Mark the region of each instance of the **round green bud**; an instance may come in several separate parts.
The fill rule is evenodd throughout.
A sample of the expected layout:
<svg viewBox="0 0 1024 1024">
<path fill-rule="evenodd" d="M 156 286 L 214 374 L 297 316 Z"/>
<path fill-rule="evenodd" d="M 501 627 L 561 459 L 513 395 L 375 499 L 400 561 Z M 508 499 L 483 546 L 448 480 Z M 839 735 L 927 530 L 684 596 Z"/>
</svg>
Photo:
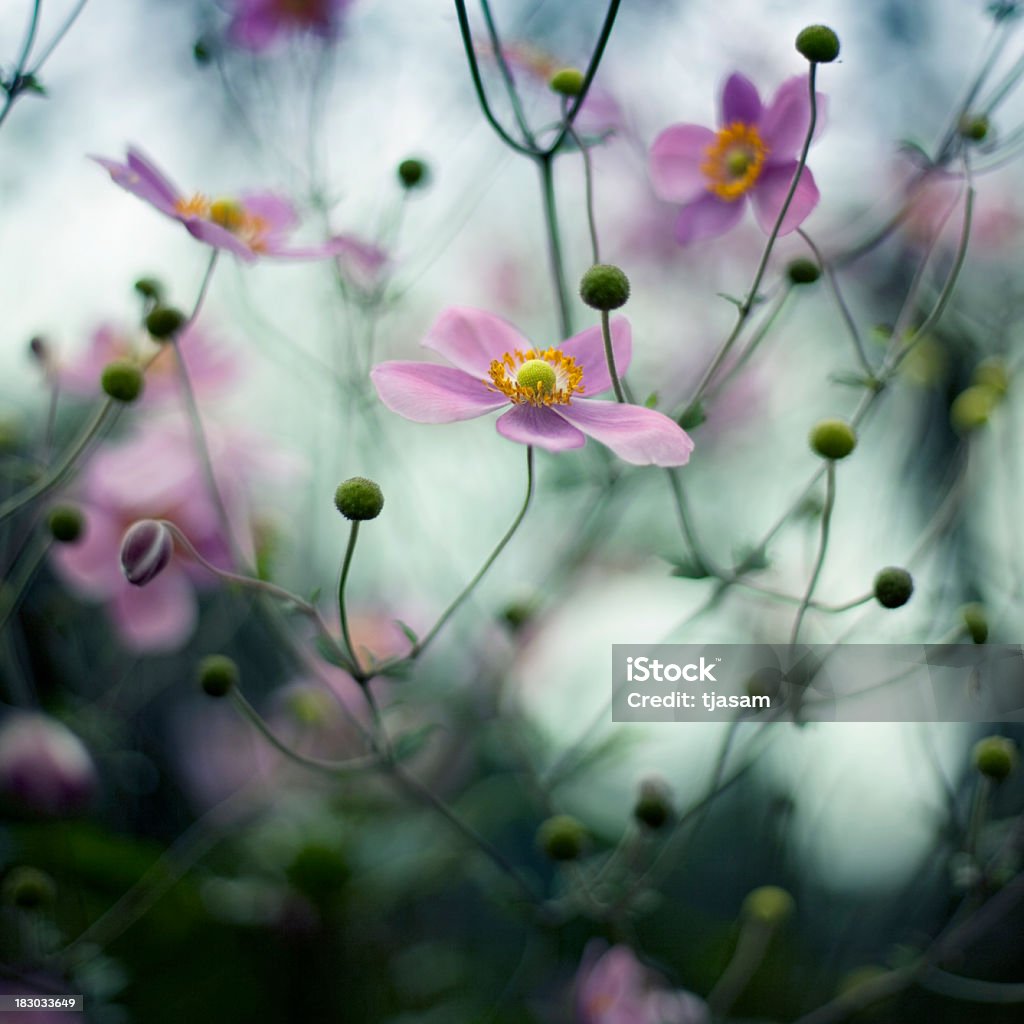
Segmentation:
<svg viewBox="0 0 1024 1024">
<path fill-rule="evenodd" d="M 900 567 L 888 566 L 879 571 L 874 580 L 874 596 L 883 607 L 893 609 L 903 606 L 909 601 L 914 589 L 912 576 L 908 571 Z"/>
<path fill-rule="evenodd" d="M 808 258 L 798 258 L 793 260 L 788 264 L 786 272 L 790 282 L 795 285 L 803 285 L 815 283 L 821 277 L 821 269 L 816 262 Z"/>
<path fill-rule="evenodd" d="M 581 280 L 580 287 L 580 295 L 585 304 L 597 310 L 608 311 L 620 308 L 628 301 L 630 294 L 630 286 L 628 278 L 622 270 L 616 266 L 605 264 L 596 264 L 586 271 Z"/>
<path fill-rule="evenodd" d="M 101 385 L 104 392 L 110 397 L 120 402 L 130 403 L 136 400 L 142 393 L 144 386 L 144 378 L 142 370 L 136 363 L 126 360 L 117 360 L 110 363 L 103 369 L 101 377 Z"/>
<path fill-rule="evenodd" d="M 797 51 L 812 63 L 830 63 L 838 57 L 840 50 L 840 42 L 835 32 L 829 27 L 822 25 L 813 25 L 805 28 L 798 34 L 795 44 Z"/>
<path fill-rule="evenodd" d="M 181 311 L 172 307 L 158 305 L 148 313 L 144 322 L 148 333 L 155 339 L 160 341 L 171 340 L 179 334 L 187 322 L 187 316 Z"/>
<path fill-rule="evenodd" d="M 846 457 L 856 448 L 857 438 L 854 429 L 845 421 L 837 419 L 826 419 L 815 425 L 809 436 L 810 447 L 821 457 L 832 460 L 838 460 Z"/>
<path fill-rule="evenodd" d="M 973 747 L 972 758 L 974 766 L 983 776 L 998 782 L 1006 778 L 1016 767 L 1018 756 L 1016 744 L 1004 736 L 992 735 L 981 740 Z"/>
<path fill-rule="evenodd" d="M 972 603 L 962 607 L 961 616 L 971 638 L 975 644 L 983 644 L 988 640 L 989 629 L 986 610 L 981 603 Z"/>
<path fill-rule="evenodd" d="M 427 185 L 429 178 L 428 166 L 422 160 L 415 158 L 407 158 L 399 163 L 397 170 L 398 177 L 403 187 L 409 190 Z"/>
<path fill-rule="evenodd" d="M 577 859 L 582 853 L 587 843 L 588 835 L 585 826 L 574 817 L 567 815 L 557 815 L 544 821 L 537 832 L 537 844 L 549 858 L 556 861 L 569 861 Z"/>
<path fill-rule="evenodd" d="M 968 115 L 963 116 L 958 126 L 961 136 L 969 141 L 978 142 L 983 141 L 988 135 L 990 128 L 990 123 L 988 117 L 984 115 Z"/>
<path fill-rule="evenodd" d="M 201 66 L 208 65 L 213 58 L 210 42 L 204 37 L 197 39 L 193 46 L 193 57 L 196 63 Z"/>
<path fill-rule="evenodd" d="M 74 543 L 80 539 L 85 529 L 85 521 L 83 513 L 78 506 L 69 504 L 63 504 L 52 507 L 47 522 L 52 538 L 59 543 Z"/>
<path fill-rule="evenodd" d="M 238 684 L 240 676 L 237 664 L 229 657 L 222 655 L 211 655 L 202 659 L 199 664 L 198 675 L 201 688 L 210 697 L 219 698 L 225 696 Z"/>
<path fill-rule="evenodd" d="M 524 362 L 517 373 L 517 381 L 522 387 L 536 388 L 538 392 L 546 391 L 550 393 L 555 390 L 557 378 L 554 368 L 543 359 L 532 359 Z"/>
<path fill-rule="evenodd" d="M 144 298 L 155 302 L 159 302 L 163 295 L 163 287 L 160 281 L 151 277 L 144 277 L 135 281 L 134 288 L 137 293 Z"/>
<path fill-rule="evenodd" d="M 641 824 L 652 830 L 660 829 L 672 819 L 674 812 L 671 789 L 667 781 L 658 777 L 651 777 L 641 781 L 638 796 L 633 809 L 633 817 Z"/>
<path fill-rule="evenodd" d="M 794 900 L 788 892 L 779 886 L 761 886 L 749 893 L 743 904 L 743 915 L 748 919 L 772 927 L 776 927 L 784 923 L 792 914 L 794 907 Z"/>
<path fill-rule="evenodd" d="M 29 866 L 20 866 L 12 868 L 4 880 L 2 887 L 2 902 L 6 905 L 16 907 L 22 910 L 35 910 L 52 905 L 56 895 L 56 887 L 52 878 L 44 872 Z"/>
<path fill-rule="evenodd" d="M 975 385 L 988 388 L 1000 397 L 1005 396 L 1009 389 L 1010 380 L 1009 373 L 1005 364 L 1002 360 L 994 357 L 982 361 L 976 368 L 971 379 Z"/>
<path fill-rule="evenodd" d="M 1000 397 L 990 386 L 976 384 L 967 388 L 955 398 L 950 408 L 950 422 L 954 429 L 961 434 L 970 432 L 986 425 Z"/>
<path fill-rule="evenodd" d="M 585 77 L 583 72 L 575 68 L 564 68 L 555 72 L 549 80 L 549 86 L 551 90 L 560 95 L 568 97 L 576 97 L 582 93 Z"/>
<path fill-rule="evenodd" d="M 384 498 L 378 483 L 363 477 L 353 477 L 343 482 L 337 487 L 335 495 L 335 504 L 339 512 L 349 520 L 358 521 L 372 520 L 380 514 L 384 504 Z"/>
<path fill-rule="evenodd" d="M 520 600 L 509 603 L 502 612 L 502 618 L 510 630 L 517 631 L 525 627 L 532 617 L 536 609 L 533 600 Z"/>
</svg>

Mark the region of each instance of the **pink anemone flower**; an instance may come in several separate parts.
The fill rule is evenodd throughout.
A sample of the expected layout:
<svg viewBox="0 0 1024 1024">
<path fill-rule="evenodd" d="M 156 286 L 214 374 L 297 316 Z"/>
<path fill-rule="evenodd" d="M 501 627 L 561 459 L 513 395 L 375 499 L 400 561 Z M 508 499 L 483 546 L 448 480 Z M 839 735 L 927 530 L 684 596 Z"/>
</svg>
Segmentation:
<svg viewBox="0 0 1024 1024">
<path fill-rule="evenodd" d="M 682 245 L 723 234 L 739 222 L 749 197 L 753 204 L 755 217 L 763 230 L 769 233 L 777 220 L 798 167 L 798 157 L 810 124 L 810 101 L 807 77 L 799 76 L 784 81 L 768 106 L 763 106 L 755 85 L 738 72 L 727 79 L 722 93 L 720 127 L 717 132 L 702 126 L 682 123 L 668 127 L 655 139 L 650 152 L 650 172 L 655 193 L 662 199 L 683 205 L 676 226 L 676 239 Z M 784 235 L 795 230 L 816 207 L 820 196 L 809 168 L 804 167 L 779 232 Z M 819 120 L 824 98 L 816 94 Z"/>
<path fill-rule="evenodd" d="M 145 155 L 136 149 L 129 148 L 125 164 L 98 156 L 92 158 L 107 170 L 115 183 L 148 203 L 167 216 L 182 223 L 193 237 L 215 248 L 232 252 L 245 262 L 254 262 L 263 257 L 296 260 L 314 260 L 349 254 L 353 241 L 343 235 L 313 246 L 288 246 L 287 239 L 298 224 L 298 219 L 292 204 L 280 196 L 269 192 L 245 193 L 235 197 L 210 198 L 200 193 L 186 198 Z"/>
<path fill-rule="evenodd" d="M 327 40 L 335 37 L 339 29 L 342 15 L 351 4 L 351 0 L 235 0 L 232 18 L 227 30 L 228 38 L 235 44 L 243 48 L 259 52 L 265 50 L 281 37 L 290 34 L 309 32 Z"/>
<path fill-rule="evenodd" d="M 591 398 L 612 388 L 600 327 L 593 327 L 553 347 L 535 349 L 511 324 L 485 311 L 455 307 L 442 313 L 422 343 L 452 362 L 452 367 L 409 361 L 382 362 L 370 373 L 384 406 L 408 419 L 423 423 L 446 423 L 473 418 L 510 406 L 496 423 L 499 434 L 513 441 L 556 451 L 583 447 L 588 434 L 630 463 L 680 467 L 688 461 L 694 442 L 670 417 L 650 409 Z M 631 330 L 626 318 L 616 318 L 610 326 L 617 372 L 625 373 L 631 357 Z"/>
</svg>

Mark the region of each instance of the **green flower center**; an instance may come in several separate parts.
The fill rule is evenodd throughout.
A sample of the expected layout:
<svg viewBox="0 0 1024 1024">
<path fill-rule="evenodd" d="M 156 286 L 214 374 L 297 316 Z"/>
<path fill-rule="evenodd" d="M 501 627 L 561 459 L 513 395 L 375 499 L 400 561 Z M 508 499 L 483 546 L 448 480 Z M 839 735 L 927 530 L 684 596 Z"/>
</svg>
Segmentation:
<svg viewBox="0 0 1024 1024">
<path fill-rule="evenodd" d="M 535 388 L 538 392 L 543 391 L 551 393 L 555 390 L 557 378 L 554 368 L 544 360 L 538 359 L 530 359 L 523 363 L 517 373 L 517 381 L 523 388 Z"/>
</svg>

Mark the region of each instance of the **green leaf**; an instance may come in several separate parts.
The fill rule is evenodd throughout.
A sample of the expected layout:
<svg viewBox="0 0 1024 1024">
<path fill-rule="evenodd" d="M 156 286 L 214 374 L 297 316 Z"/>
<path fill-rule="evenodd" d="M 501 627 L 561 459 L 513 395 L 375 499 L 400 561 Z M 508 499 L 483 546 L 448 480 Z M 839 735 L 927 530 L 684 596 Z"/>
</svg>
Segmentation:
<svg viewBox="0 0 1024 1024">
<path fill-rule="evenodd" d="M 684 429 L 693 429 L 699 426 L 707 420 L 706 411 L 704 405 L 699 402 L 685 409 L 678 419 L 679 425 Z"/>
<path fill-rule="evenodd" d="M 411 627 L 401 620 L 395 618 L 395 622 L 409 641 L 414 647 L 418 642 L 418 635 Z"/>
<path fill-rule="evenodd" d="M 316 638 L 315 645 L 319 654 L 324 660 L 333 665 L 347 671 L 349 667 L 346 661 L 342 659 L 340 653 L 335 646 L 325 637 L 321 635 Z"/>
<path fill-rule="evenodd" d="M 699 560 L 688 557 L 668 559 L 673 567 L 671 573 L 673 577 L 692 579 L 703 579 L 708 578 L 710 574 Z"/>
<path fill-rule="evenodd" d="M 656 408 L 659 399 L 658 392 L 654 391 L 648 396 L 644 403 L 644 407 L 651 409 Z"/>
<path fill-rule="evenodd" d="M 737 557 L 736 572 L 757 572 L 768 568 L 771 564 L 764 547 L 755 547 L 751 545 L 746 545 L 737 549 L 735 553 Z"/>
<path fill-rule="evenodd" d="M 393 747 L 395 760 L 399 762 L 409 759 L 423 749 L 432 733 L 441 727 L 438 723 L 429 723 L 397 737 L 394 742 Z"/>
</svg>

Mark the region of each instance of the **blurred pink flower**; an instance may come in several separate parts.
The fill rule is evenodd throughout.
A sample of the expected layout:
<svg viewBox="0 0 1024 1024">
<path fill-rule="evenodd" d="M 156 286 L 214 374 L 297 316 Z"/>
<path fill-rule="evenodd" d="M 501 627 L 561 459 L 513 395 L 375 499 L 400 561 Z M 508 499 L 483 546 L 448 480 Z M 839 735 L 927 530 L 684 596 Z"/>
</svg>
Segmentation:
<svg viewBox="0 0 1024 1024">
<path fill-rule="evenodd" d="M 656 987 L 654 974 L 643 966 L 628 947 L 620 945 L 606 949 L 601 941 L 593 941 L 585 951 L 576 979 L 575 1024 L 710 1024 L 710 1013 L 702 1000 L 684 991 L 673 992 Z"/>
<path fill-rule="evenodd" d="M 209 572 L 178 552 L 160 575 L 142 588 L 130 585 L 122 572 L 119 557 L 124 532 L 138 519 L 169 519 L 179 526 L 204 558 L 226 569 L 230 564 L 229 551 L 188 423 L 174 416 L 146 420 L 138 433 L 100 448 L 85 468 L 78 495 L 87 524 L 80 543 L 57 546 L 51 553 L 55 570 L 78 595 L 105 603 L 124 645 L 141 652 L 174 651 L 192 635 L 197 616 L 195 585 L 208 586 L 214 583 Z M 207 421 L 205 426 L 218 485 L 236 538 L 244 545 L 251 532 L 248 493 L 253 481 L 295 471 L 288 461 L 267 450 L 266 439 Z"/>
<path fill-rule="evenodd" d="M 93 761 L 80 739 L 60 722 L 44 714 L 16 712 L 5 718 L 0 726 L 0 800 L 12 809 L 40 817 L 62 817 L 85 810 L 96 794 L 98 781 Z"/>
<path fill-rule="evenodd" d="M 264 51 L 281 37 L 294 33 L 309 32 L 326 39 L 334 38 L 340 29 L 341 19 L 353 0 L 234 0 L 232 17 L 227 30 L 228 38 L 238 46 L 255 51 Z"/>
<path fill-rule="evenodd" d="M 66 392 L 91 397 L 100 396 L 100 377 L 105 365 L 114 360 L 127 359 L 141 362 L 157 354 L 146 370 L 146 385 L 139 403 L 157 404 L 179 396 L 180 388 L 173 346 L 154 342 L 143 332 L 120 328 L 111 324 L 103 324 L 93 332 L 88 347 L 71 358 L 58 361 L 56 373 L 60 386 Z M 195 324 L 182 333 L 175 343 L 183 356 L 193 388 L 199 398 L 220 393 L 237 382 L 241 374 L 240 361 L 217 338 Z"/>
<path fill-rule="evenodd" d="M 610 448 L 628 463 L 676 466 L 687 463 L 694 444 L 672 419 L 651 409 L 590 398 L 612 388 L 600 327 L 591 328 L 550 349 L 536 349 L 511 325 L 494 315 L 475 309 L 451 308 L 442 313 L 422 343 L 451 361 L 455 367 L 404 361 L 385 362 L 375 367 L 370 375 L 385 406 L 414 422 L 445 423 L 468 419 L 511 405 L 497 421 L 497 431 L 511 441 L 557 451 L 583 447 L 587 434 Z M 631 331 L 628 321 L 620 316 L 610 324 L 617 371 L 624 375 L 631 358 Z"/>
<path fill-rule="evenodd" d="M 655 193 L 662 199 L 683 205 L 676 224 L 676 238 L 682 245 L 723 234 L 739 222 L 749 196 L 760 228 L 769 233 L 778 217 L 798 166 L 798 156 L 811 121 L 807 77 L 799 76 L 784 81 L 767 107 L 763 106 L 755 85 L 738 72 L 726 81 L 722 95 L 719 131 L 691 124 L 671 125 L 655 139 L 650 152 L 650 172 Z M 779 233 L 793 232 L 815 208 L 820 196 L 809 168 L 804 167 Z M 818 95 L 819 118 L 824 99 Z"/>
<path fill-rule="evenodd" d="M 236 197 L 222 197 L 211 200 L 201 193 L 186 198 L 145 155 L 135 148 L 129 148 L 125 164 L 98 156 L 92 158 L 107 170 L 115 183 L 148 203 L 167 216 L 182 223 L 193 237 L 215 248 L 232 252 L 245 262 L 254 262 L 264 256 L 282 259 L 315 260 L 351 254 L 352 240 L 341 235 L 318 245 L 290 247 L 287 239 L 297 226 L 298 218 L 291 203 L 277 194 L 266 192 L 242 194 Z"/>
</svg>

